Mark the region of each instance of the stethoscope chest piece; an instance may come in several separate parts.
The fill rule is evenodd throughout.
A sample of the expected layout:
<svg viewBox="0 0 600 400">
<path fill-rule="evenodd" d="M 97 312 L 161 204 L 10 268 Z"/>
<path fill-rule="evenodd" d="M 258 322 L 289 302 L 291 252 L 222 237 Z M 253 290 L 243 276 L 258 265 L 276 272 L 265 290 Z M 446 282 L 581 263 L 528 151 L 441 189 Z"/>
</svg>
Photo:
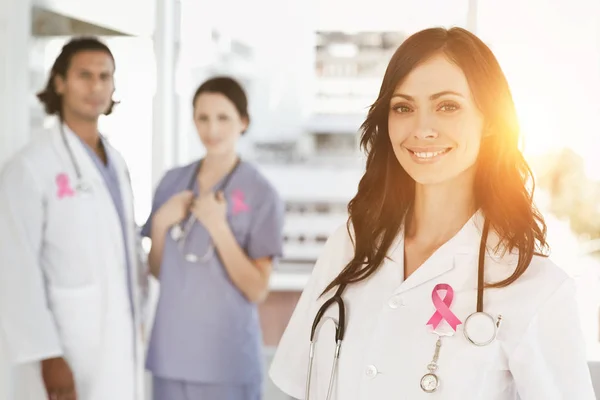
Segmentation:
<svg viewBox="0 0 600 400">
<path fill-rule="evenodd" d="M 170 232 L 171 238 L 176 242 L 178 242 L 183 236 L 183 231 L 182 227 L 178 224 L 176 224 L 171 228 Z"/>
<path fill-rule="evenodd" d="M 93 190 L 92 191 L 92 186 L 88 183 L 84 181 L 77 182 L 76 189 L 78 193 L 87 194 L 91 194 Z"/>
<path fill-rule="evenodd" d="M 464 335 L 468 341 L 477 346 L 486 346 L 492 343 L 496 338 L 497 334 L 502 318 L 500 314 L 496 320 L 489 314 L 485 312 L 474 312 L 467 317 L 464 323 Z"/>
<path fill-rule="evenodd" d="M 198 256 L 192 253 L 187 253 L 185 256 L 186 261 L 190 263 L 196 263 L 198 260 Z"/>
</svg>

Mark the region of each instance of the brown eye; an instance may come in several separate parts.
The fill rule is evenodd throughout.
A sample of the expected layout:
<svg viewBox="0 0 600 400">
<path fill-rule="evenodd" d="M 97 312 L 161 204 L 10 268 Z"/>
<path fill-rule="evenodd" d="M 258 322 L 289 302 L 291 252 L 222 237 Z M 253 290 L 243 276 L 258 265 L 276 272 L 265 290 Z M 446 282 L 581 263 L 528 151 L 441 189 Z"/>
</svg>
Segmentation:
<svg viewBox="0 0 600 400">
<path fill-rule="evenodd" d="M 399 104 L 392 107 L 393 110 L 400 113 L 408 113 L 412 111 L 412 109 L 408 106 L 403 104 Z"/>
<path fill-rule="evenodd" d="M 456 111 L 461 108 L 456 104 L 454 103 L 443 103 L 439 108 L 438 110 L 440 111 L 447 112 L 452 112 Z"/>
</svg>

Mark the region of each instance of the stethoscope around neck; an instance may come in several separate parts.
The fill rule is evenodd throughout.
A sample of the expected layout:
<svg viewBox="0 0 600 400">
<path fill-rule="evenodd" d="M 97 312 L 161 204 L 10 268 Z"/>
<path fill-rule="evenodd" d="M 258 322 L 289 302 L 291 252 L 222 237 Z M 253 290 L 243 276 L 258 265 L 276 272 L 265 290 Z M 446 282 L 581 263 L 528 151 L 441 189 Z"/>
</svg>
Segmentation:
<svg viewBox="0 0 600 400">
<path fill-rule="evenodd" d="M 67 152 L 72 166 L 76 175 L 76 182 L 74 188 L 77 193 L 86 194 L 91 194 L 93 191 L 92 185 L 84 180 L 80 167 L 69 143 L 64 129 L 63 123 L 61 120 L 59 127 L 60 132 L 63 144 Z"/>
<path fill-rule="evenodd" d="M 331 320 L 335 326 L 335 347 L 326 400 L 330 399 L 332 395 L 334 382 L 347 322 L 345 305 L 342 295 L 347 286 L 345 282 L 338 286 L 334 295 L 323 304 L 316 313 L 311 329 L 308 367 L 305 391 L 306 400 L 310 399 L 311 392 L 312 370 L 319 330 L 326 321 Z M 482 231 L 478 257 L 477 299 L 476 311 L 470 314 L 464 322 L 463 331 L 465 338 L 472 344 L 476 346 L 486 346 L 492 343 L 496 339 L 502 318 L 500 316 L 496 319 L 483 310 L 484 278 L 485 267 L 484 265 L 489 227 L 489 221 L 485 219 Z M 471 325 L 487 325 L 485 331 L 490 332 L 482 336 L 471 333 Z M 328 309 L 334 305 L 338 305 L 338 318 L 324 316 Z"/>
<path fill-rule="evenodd" d="M 214 245 L 210 239 L 206 250 L 201 256 L 192 251 L 186 252 L 185 247 L 190 233 L 195 223 L 197 222 L 195 217 L 189 213 L 187 217 L 183 222 L 173 225 L 170 231 L 170 236 L 177 244 L 178 249 L 188 263 L 193 264 L 202 264 L 208 262 L 214 255 Z M 227 187 L 231 178 L 241 162 L 240 158 L 238 156 L 236 163 L 223 180 L 220 188 L 224 191 Z M 202 160 L 200 160 L 191 177 L 187 186 L 187 190 L 192 191 L 201 168 L 202 164 Z"/>
</svg>

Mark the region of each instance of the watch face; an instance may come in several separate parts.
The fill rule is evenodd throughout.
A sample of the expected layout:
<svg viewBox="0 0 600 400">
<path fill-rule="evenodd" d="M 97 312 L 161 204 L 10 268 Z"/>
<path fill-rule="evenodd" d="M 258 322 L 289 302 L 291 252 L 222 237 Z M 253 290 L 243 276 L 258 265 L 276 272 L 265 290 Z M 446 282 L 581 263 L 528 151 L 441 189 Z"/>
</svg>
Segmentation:
<svg viewBox="0 0 600 400">
<path fill-rule="evenodd" d="M 434 374 L 430 373 L 425 375 L 424 375 L 421 380 L 421 387 L 425 392 L 430 393 L 434 392 L 438 387 L 439 383 L 437 376 Z"/>
</svg>

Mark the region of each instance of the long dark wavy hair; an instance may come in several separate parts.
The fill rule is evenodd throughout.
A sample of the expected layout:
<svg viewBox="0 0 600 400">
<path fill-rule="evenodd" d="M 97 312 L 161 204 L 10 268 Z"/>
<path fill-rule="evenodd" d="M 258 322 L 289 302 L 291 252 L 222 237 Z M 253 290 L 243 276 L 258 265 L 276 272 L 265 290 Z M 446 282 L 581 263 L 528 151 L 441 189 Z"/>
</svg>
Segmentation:
<svg viewBox="0 0 600 400">
<path fill-rule="evenodd" d="M 339 285 L 346 285 L 365 280 L 378 270 L 382 264 L 392 243 L 402 228 L 404 217 L 414 201 L 415 182 L 402 167 L 395 156 L 388 134 L 388 117 L 390 100 L 395 89 L 417 65 L 435 55 L 442 54 L 462 69 L 467 79 L 476 104 L 484 116 L 484 131 L 476 165 L 475 188 L 475 200 L 492 229 L 501 238 L 497 250 L 518 251 L 518 262 L 514 273 L 503 281 L 487 284 L 487 287 L 505 287 L 518 279 L 526 270 L 535 254 L 541 254 L 547 249 L 545 221 L 533 202 L 534 181 L 532 172 L 519 149 L 519 130 L 516 111 L 508 83 L 497 60 L 489 48 L 473 34 L 461 28 L 432 28 L 418 32 L 407 39 L 396 51 L 388 65 L 377 100 L 371 107 L 361 129 L 361 148 L 367 153 L 366 170 L 359 184 L 357 193 L 348 206 L 349 217 L 347 227 L 354 242 L 354 257 L 334 280 L 325 288 L 324 293 Z"/>
</svg>

